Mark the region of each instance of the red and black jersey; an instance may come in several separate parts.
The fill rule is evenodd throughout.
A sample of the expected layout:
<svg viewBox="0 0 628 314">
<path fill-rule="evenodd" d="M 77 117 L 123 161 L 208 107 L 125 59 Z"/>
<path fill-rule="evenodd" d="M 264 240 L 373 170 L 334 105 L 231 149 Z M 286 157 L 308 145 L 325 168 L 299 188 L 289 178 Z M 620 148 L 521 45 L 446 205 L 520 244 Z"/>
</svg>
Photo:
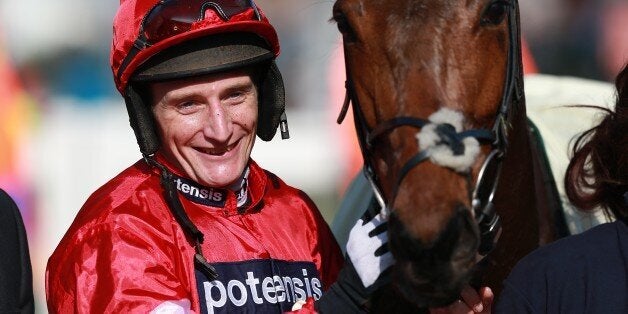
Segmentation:
<svg viewBox="0 0 628 314">
<path fill-rule="evenodd" d="M 289 186 L 273 174 L 262 169 L 254 162 L 250 162 L 247 183 L 248 202 L 238 209 L 236 195 L 232 191 L 202 186 L 174 170 L 179 198 L 192 222 L 204 233 L 203 254 L 218 272 L 218 279 L 210 281 L 193 267 L 194 247 L 173 216 L 164 199 L 159 171 L 141 160 L 118 175 L 90 196 L 48 262 L 46 274 L 46 288 L 48 308 L 51 313 L 154 312 L 190 311 L 197 313 L 256 312 L 289 312 L 296 301 L 308 298 L 318 299 L 336 278 L 343 261 L 339 248 L 329 228 L 314 204 L 305 193 Z M 158 157 L 159 161 L 173 170 L 163 159 Z"/>
</svg>

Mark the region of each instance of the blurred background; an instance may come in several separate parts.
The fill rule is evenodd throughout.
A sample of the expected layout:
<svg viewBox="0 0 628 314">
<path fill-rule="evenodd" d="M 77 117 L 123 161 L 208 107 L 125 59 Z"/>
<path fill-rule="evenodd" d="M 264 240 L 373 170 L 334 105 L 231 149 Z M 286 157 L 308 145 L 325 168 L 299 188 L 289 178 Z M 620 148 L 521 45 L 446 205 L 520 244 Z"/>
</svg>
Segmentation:
<svg viewBox="0 0 628 314">
<path fill-rule="evenodd" d="M 9 193 L 19 205 L 27 228 L 31 251 L 37 312 L 45 313 L 44 272 L 47 259 L 70 224 L 81 205 L 94 190 L 140 157 L 122 100 L 114 87 L 109 65 L 109 49 L 112 19 L 119 2 L 96 0 L 0 0 L 0 187 Z M 334 122 L 344 98 L 344 67 L 339 35 L 334 24 L 329 22 L 333 1 L 305 0 L 258 0 L 260 4 L 278 30 L 283 52 L 278 61 L 286 83 L 289 123 L 292 139 L 283 141 L 277 138 L 268 143 L 258 141 L 252 155 L 261 165 L 310 194 L 330 223 L 344 189 L 361 164 L 353 140 L 352 121 L 347 120 L 340 127 Z M 628 0 L 547 0 L 542 1 L 520 1 L 523 33 L 538 72 L 610 81 L 628 58 Z"/>
</svg>

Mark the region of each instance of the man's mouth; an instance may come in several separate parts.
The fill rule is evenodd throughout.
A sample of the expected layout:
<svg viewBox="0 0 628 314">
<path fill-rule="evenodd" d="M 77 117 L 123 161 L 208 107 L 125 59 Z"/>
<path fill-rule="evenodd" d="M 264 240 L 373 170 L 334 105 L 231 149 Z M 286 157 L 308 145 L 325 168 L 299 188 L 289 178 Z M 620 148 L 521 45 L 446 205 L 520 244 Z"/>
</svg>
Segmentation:
<svg viewBox="0 0 628 314">
<path fill-rule="evenodd" d="M 206 148 L 198 147 L 195 148 L 196 150 L 206 154 L 216 156 L 220 156 L 225 154 L 231 151 L 237 146 L 238 142 L 233 143 L 227 146 L 221 147 Z"/>
</svg>

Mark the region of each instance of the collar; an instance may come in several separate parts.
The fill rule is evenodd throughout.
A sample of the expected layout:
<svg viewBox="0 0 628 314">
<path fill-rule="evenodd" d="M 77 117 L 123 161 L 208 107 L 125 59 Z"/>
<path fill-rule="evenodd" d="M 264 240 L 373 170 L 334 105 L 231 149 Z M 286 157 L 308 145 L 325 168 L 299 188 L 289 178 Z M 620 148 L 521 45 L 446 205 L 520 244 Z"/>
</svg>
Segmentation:
<svg viewBox="0 0 628 314">
<path fill-rule="evenodd" d="M 266 191 L 267 177 L 264 170 L 257 165 L 258 164 L 249 158 L 249 163 L 238 181 L 228 187 L 219 188 L 205 186 L 193 180 L 177 167 L 170 163 L 166 159 L 161 153 L 157 153 L 154 158 L 159 163 L 173 173 L 178 192 L 182 196 L 194 203 L 208 208 L 209 211 L 218 210 L 222 211 L 226 215 L 243 214 L 254 210 L 261 201 Z M 160 171 L 157 167 L 152 167 L 153 174 L 159 175 Z"/>
<path fill-rule="evenodd" d="M 248 201 L 248 178 L 250 171 L 248 166 L 247 166 L 238 180 L 228 187 L 229 190 L 233 191 L 236 196 L 237 202 L 237 206 L 239 209 L 244 207 L 244 206 Z"/>
</svg>

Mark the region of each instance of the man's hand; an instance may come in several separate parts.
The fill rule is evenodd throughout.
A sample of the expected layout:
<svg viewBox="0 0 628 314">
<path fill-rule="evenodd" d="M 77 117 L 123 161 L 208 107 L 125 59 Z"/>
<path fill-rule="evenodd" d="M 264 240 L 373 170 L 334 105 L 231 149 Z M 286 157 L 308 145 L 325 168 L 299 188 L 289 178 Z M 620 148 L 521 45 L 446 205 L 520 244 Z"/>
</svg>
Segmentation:
<svg viewBox="0 0 628 314">
<path fill-rule="evenodd" d="M 390 282 L 391 267 L 394 263 L 394 258 L 388 249 L 387 222 L 376 202 L 373 201 L 367 211 L 355 224 L 351 230 L 346 247 L 347 252 L 344 266 L 341 270 L 336 281 L 315 304 L 316 311 L 323 313 L 361 313 L 365 312 L 364 306 L 373 292 Z"/>
<path fill-rule="evenodd" d="M 491 313 L 494 296 L 490 288 L 486 287 L 482 287 L 478 291 L 467 285 L 461 292 L 461 299 L 445 307 L 430 309 L 430 314 L 447 314 L 445 313 L 460 314 Z"/>
<path fill-rule="evenodd" d="M 387 228 L 387 221 L 380 212 L 376 213 L 374 217 L 368 211 L 365 215 L 357 221 L 350 233 L 347 245 L 347 254 L 351 261 L 363 285 L 370 293 L 382 286 L 389 283 L 390 279 L 382 276 L 383 273 L 394 264 L 394 259 L 387 246 L 388 239 Z"/>
</svg>

